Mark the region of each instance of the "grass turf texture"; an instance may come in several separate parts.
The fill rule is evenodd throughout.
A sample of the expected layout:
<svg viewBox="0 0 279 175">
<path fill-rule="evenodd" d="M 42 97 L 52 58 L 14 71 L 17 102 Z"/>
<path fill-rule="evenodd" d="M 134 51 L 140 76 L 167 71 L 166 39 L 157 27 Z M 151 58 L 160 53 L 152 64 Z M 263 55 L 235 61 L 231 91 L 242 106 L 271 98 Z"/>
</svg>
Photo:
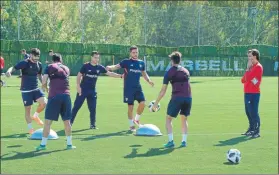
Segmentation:
<svg viewBox="0 0 279 175">
<path fill-rule="evenodd" d="M 123 84 L 121 80 L 108 77 L 99 77 L 97 84 L 98 95 L 97 110 L 97 126 L 100 130 L 89 130 L 89 113 L 86 102 L 80 110 L 73 126 L 73 144 L 77 146 L 77 150 L 65 150 L 66 144 L 62 121 L 54 122 L 52 128 L 60 136 L 59 140 L 49 140 L 46 151 L 35 152 L 35 147 L 39 145 L 41 141 L 27 140 L 27 127 L 24 117 L 24 110 L 19 87 L 20 80 L 14 76 L 6 80 L 8 87 L 1 88 L 1 173 L 8 173 L 52 174 L 59 173 L 160 173 L 164 174 L 177 173 L 222 173 L 277 174 L 278 170 L 278 81 L 276 77 L 264 77 L 261 87 L 262 91 L 259 110 L 261 118 L 261 137 L 256 139 L 249 139 L 239 134 L 246 130 L 248 122 L 244 111 L 243 88 L 239 77 L 191 77 L 192 84 L 193 104 L 189 124 L 188 147 L 184 148 L 178 148 L 181 142 L 180 125 L 180 118 L 173 121 L 174 131 L 174 140 L 176 144 L 175 149 L 162 149 L 163 144 L 167 141 L 165 126 L 165 114 L 171 91 L 170 85 L 165 97 L 161 102 L 161 111 L 152 114 L 146 108 L 141 119 L 141 123 L 148 123 L 157 125 L 165 136 L 158 137 L 137 137 L 128 133 L 127 106 L 122 103 Z M 150 102 L 156 98 L 162 84 L 162 77 L 152 77 L 156 87 L 152 88 L 141 79 L 147 102 Z M 238 148 L 242 154 L 241 164 L 233 165 L 227 163 L 226 152 L 231 148 Z M 74 102 L 76 93 L 75 82 L 75 77 L 71 77 L 71 97 Z M 36 129 L 41 128 L 33 122 L 33 127 Z M 39 117 L 44 118 L 44 111 Z M 36 104 L 32 111 L 32 115 L 35 110 Z"/>
</svg>

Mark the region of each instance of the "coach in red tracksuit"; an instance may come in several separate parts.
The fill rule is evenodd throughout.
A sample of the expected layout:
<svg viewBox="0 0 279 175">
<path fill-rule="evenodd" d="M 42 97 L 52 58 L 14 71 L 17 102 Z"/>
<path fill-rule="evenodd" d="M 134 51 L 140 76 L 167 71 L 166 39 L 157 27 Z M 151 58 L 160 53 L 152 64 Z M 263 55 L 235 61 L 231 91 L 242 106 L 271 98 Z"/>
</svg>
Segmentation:
<svg viewBox="0 0 279 175">
<path fill-rule="evenodd" d="M 248 51 L 248 60 L 247 69 L 243 77 L 242 77 L 241 81 L 244 85 L 244 93 L 245 109 L 249 122 L 249 126 L 248 130 L 244 133 L 241 135 L 251 136 L 252 138 L 256 138 L 260 137 L 260 119 L 258 111 L 260 96 L 260 86 L 262 78 L 263 72 L 263 68 L 261 64 L 259 63 L 260 55 L 259 51 L 255 49 L 252 49 Z"/>
</svg>

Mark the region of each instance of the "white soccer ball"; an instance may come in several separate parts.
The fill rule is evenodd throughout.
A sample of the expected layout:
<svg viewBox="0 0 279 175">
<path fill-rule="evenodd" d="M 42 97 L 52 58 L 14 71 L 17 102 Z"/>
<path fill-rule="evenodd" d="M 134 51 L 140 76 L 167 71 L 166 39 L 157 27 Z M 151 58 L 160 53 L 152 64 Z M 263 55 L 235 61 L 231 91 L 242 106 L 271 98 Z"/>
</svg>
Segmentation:
<svg viewBox="0 0 279 175">
<path fill-rule="evenodd" d="M 237 149 L 230 149 L 227 153 L 227 160 L 232 163 L 236 164 L 240 162 L 241 158 L 241 154 L 239 150 Z"/>
<path fill-rule="evenodd" d="M 154 100 L 150 102 L 148 106 L 150 112 L 157 112 L 160 110 L 160 104 L 159 102 L 158 107 L 156 111 L 153 110 L 152 108 L 155 102 L 155 100 Z"/>
</svg>

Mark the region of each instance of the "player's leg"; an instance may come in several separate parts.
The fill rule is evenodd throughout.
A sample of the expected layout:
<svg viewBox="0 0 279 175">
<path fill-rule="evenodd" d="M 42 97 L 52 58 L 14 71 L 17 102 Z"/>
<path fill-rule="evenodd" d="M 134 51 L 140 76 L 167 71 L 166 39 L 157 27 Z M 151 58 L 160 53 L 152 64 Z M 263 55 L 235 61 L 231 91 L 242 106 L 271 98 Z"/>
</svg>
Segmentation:
<svg viewBox="0 0 279 175">
<path fill-rule="evenodd" d="M 171 99 L 168 105 L 167 112 L 166 123 L 166 127 L 168 135 L 168 143 L 163 146 L 167 148 L 174 147 L 173 135 L 172 124 L 172 119 L 177 117 L 178 114 L 180 110 L 180 106 L 178 104 L 177 106 L 177 101 L 175 99 Z"/>
<path fill-rule="evenodd" d="M 145 106 L 145 99 L 144 95 L 142 91 L 139 91 L 135 93 L 135 100 L 137 100 L 139 104 L 137 110 L 137 111 L 134 122 L 138 125 L 140 125 L 140 117 L 144 110 Z"/>
<path fill-rule="evenodd" d="M 44 98 L 44 93 L 40 90 L 39 90 L 32 92 L 33 96 L 33 97 L 35 100 L 35 101 L 39 103 L 38 107 L 37 107 L 36 111 L 33 116 L 32 119 L 39 125 L 43 126 L 43 122 L 40 120 L 39 115 L 45 108 L 46 106 L 46 101 L 47 101 L 45 97 Z"/>
<path fill-rule="evenodd" d="M 254 123 L 253 129 L 254 131 L 251 137 L 253 138 L 257 138 L 260 137 L 260 133 L 259 135 L 260 129 L 260 119 L 258 110 L 259 106 L 260 94 L 252 94 L 251 107 L 252 107 L 251 111 L 251 115 L 253 119 Z"/>
<path fill-rule="evenodd" d="M 74 106 L 72 110 L 71 115 L 72 115 L 70 121 L 71 125 L 73 124 L 76 116 L 79 110 L 84 102 L 84 101 L 86 97 L 85 95 L 87 94 L 83 94 L 80 96 L 77 92 L 76 98 L 74 104 Z"/>
<path fill-rule="evenodd" d="M 94 93 L 88 95 L 87 98 L 87 102 L 88 108 L 90 112 L 90 129 L 99 129 L 97 128 L 96 127 L 96 109 L 97 97 L 97 93 L 94 92 Z"/>
<path fill-rule="evenodd" d="M 22 98 L 25 109 L 25 118 L 29 132 L 29 134 L 31 134 L 35 131 L 34 130 L 32 126 L 31 110 L 32 107 L 31 107 L 33 103 L 32 94 L 31 95 L 28 91 L 28 93 L 22 93 Z"/>
<path fill-rule="evenodd" d="M 61 116 L 64 124 L 66 139 L 67 137 L 67 149 L 75 149 L 76 147 L 72 145 L 72 129 L 70 121 L 72 115 L 71 114 L 72 111 L 71 110 L 72 105 L 70 95 L 64 94 L 61 95 L 62 105 L 60 111 Z"/>
<path fill-rule="evenodd" d="M 245 92 L 244 96 L 245 112 L 249 122 L 249 126 L 246 132 L 241 134 L 242 135 L 246 135 L 248 136 L 252 134 L 253 122 L 252 115 L 251 117 L 250 110 L 250 106 L 251 96 L 250 94 L 246 94 Z"/>
<path fill-rule="evenodd" d="M 135 103 L 132 102 L 128 103 L 128 117 L 130 129 L 130 131 L 134 132 L 136 130 L 134 125 L 133 116 L 133 112 L 134 104 Z"/>
<path fill-rule="evenodd" d="M 180 146 L 182 147 L 186 147 L 187 143 L 188 127 L 188 123 L 187 118 L 190 114 L 192 103 L 192 98 L 186 98 L 185 97 L 184 102 L 183 104 L 182 102 L 180 114 L 181 116 L 181 125 L 182 137 L 182 141 Z"/>
<path fill-rule="evenodd" d="M 45 118 L 43 131 L 43 135 L 41 143 L 36 149 L 37 151 L 41 150 L 45 150 L 46 148 L 47 141 L 50 130 L 50 128 L 53 120 L 54 121 L 58 121 L 59 114 L 61 106 L 61 100 L 56 96 L 50 98 L 49 99 L 46 106 L 45 113 Z"/>
<path fill-rule="evenodd" d="M 136 130 L 135 129 L 133 118 L 133 114 L 134 102 L 134 94 L 133 92 L 125 91 L 124 92 L 124 103 L 127 103 L 128 105 L 128 119 L 130 128 L 130 132 L 131 130 L 132 132 Z"/>
</svg>

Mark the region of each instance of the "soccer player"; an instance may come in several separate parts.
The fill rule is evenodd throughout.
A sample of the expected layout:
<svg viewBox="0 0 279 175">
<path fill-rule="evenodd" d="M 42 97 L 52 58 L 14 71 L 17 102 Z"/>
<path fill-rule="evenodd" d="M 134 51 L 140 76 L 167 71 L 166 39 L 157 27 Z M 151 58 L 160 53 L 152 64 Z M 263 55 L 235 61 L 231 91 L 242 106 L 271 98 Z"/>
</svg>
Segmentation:
<svg viewBox="0 0 279 175">
<path fill-rule="evenodd" d="M 260 137 L 260 118 L 258 110 L 259 106 L 260 96 L 260 86 L 262 78 L 263 72 L 263 68 L 261 64 L 259 62 L 260 57 L 260 53 L 257 49 L 252 49 L 248 51 L 248 62 L 246 71 L 244 75 L 241 80 L 241 81 L 244 85 L 244 93 L 245 111 L 249 122 L 249 126 L 248 130 L 244 133 L 241 135 L 251 136 L 252 138 L 256 138 Z"/>
<path fill-rule="evenodd" d="M 74 122 L 75 118 L 85 99 L 87 99 L 87 102 L 88 108 L 90 112 L 90 129 L 99 129 L 97 128 L 96 127 L 96 105 L 97 99 L 96 84 L 98 77 L 101 73 L 104 73 L 109 76 L 117 78 L 122 78 L 122 75 L 107 71 L 104 66 L 100 65 L 99 63 L 100 55 L 97 51 L 93 51 L 91 55 L 91 62 L 86 63 L 81 67 L 80 71 L 77 76 L 77 93 L 73 109 L 72 108 L 71 126 Z"/>
<path fill-rule="evenodd" d="M 52 59 L 53 54 L 54 54 L 53 50 L 49 50 L 49 55 Z M 50 64 L 50 63 L 47 58 L 45 62 L 46 64 Z"/>
<path fill-rule="evenodd" d="M 131 47 L 130 48 L 130 57 L 131 58 L 122 60 L 119 64 L 105 67 L 109 70 L 113 71 L 122 68 L 124 69 L 124 103 L 128 103 L 128 117 L 130 128 L 131 131 L 135 131 L 135 128 L 134 123 L 138 125 L 140 125 L 139 119 L 144 110 L 145 106 L 145 99 L 140 82 L 140 76 L 142 75 L 145 80 L 146 80 L 153 88 L 154 84 L 150 79 L 146 71 L 145 70 L 145 65 L 144 61 L 138 59 L 138 54 L 139 54 L 137 46 L 133 46 Z M 135 119 L 133 119 L 133 115 L 134 101 L 137 100 L 139 104 L 137 109 L 137 113 L 136 114 Z"/>
<path fill-rule="evenodd" d="M 21 52 L 22 56 L 23 54 L 24 60 L 25 60 L 29 59 L 30 55 L 28 54 L 27 53 L 25 49 L 22 49 Z M 22 72 L 20 69 L 20 74 L 18 78 L 20 78 L 22 76 Z"/>
<path fill-rule="evenodd" d="M 190 113 L 192 102 L 191 88 L 189 80 L 190 75 L 188 70 L 180 65 L 181 57 L 182 56 L 180 52 L 174 52 L 169 56 L 171 60 L 172 66 L 165 74 L 163 81 L 163 85 L 157 99 L 153 105 L 152 110 L 155 111 L 158 109 L 158 104 L 165 94 L 167 90 L 168 85 L 169 81 L 172 85 L 172 96 L 167 108 L 166 125 L 167 130 L 168 134 L 168 143 L 163 146 L 169 148 L 174 147 L 173 135 L 172 126 L 172 119 L 177 117 L 179 112 L 181 117 L 182 135 L 182 140 L 181 147 L 186 147 L 187 143 L 188 124 L 187 119 Z"/>
<path fill-rule="evenodd" d="M 23 103 L 25 107 L 25 118 L 28 126 L 29 132 L 31 135 L 34 131 L 34 130 L 32 126 L 32 120 L 35 120 L 38 125 L 43 126 L 43 122 L 41 121 L 39 117 L 39 113 L 43 111 L 46 105 L 46 100 L 44 97 L 44 93 L 39 89 L 38 84 L 38 78 L 42 83 L 42 65 L 39 61 L 40 54 L 40 50 L 36 48 L 31 48 L 30 58 L 23 61 L 21 61 L 14 66 L 9 68 L 6 73 L 7 77 L 10 77 L 13 70 L 21 70 L 22 72 L 21 85 L 20 91 L 21 89 Z M 31 107 L 33 103 L 33 101 L 39 103 L 39 106 L 38 106 L 36 111 L 33 116 L 32 118 L 30 115 L 31 111 Z"/>
<path fill-rule="evenodd" d="M 45 70 L 43 78 L 42 87 L 44 90 L 48 92 L 48 100 L 45 112 L 45 122 L 43 131 L 43 135 L 41 143 L 36 149 L 37 151 L 46 149 L 47 139 L 49 134 L 52 121 L 58 121 L 59 115 L 60 114 L 64 123 L 65 130 L 65 134 L 67 139 L 67 145 L 66 149 L 72 149 L 77 148 L 72 145 L 71 127 L 70 123 L 71 113 L 71 103 L 69 83 L 69 77 L 70 73 L 69 68 L 61 63 L 62 58 L 60 54 L 55 53 L 52 58 L 53 63 L 48 65 Z M 49 92 L 47 86 L 47 81 L 49 77 L 50 83 Z"/>
</svg>

